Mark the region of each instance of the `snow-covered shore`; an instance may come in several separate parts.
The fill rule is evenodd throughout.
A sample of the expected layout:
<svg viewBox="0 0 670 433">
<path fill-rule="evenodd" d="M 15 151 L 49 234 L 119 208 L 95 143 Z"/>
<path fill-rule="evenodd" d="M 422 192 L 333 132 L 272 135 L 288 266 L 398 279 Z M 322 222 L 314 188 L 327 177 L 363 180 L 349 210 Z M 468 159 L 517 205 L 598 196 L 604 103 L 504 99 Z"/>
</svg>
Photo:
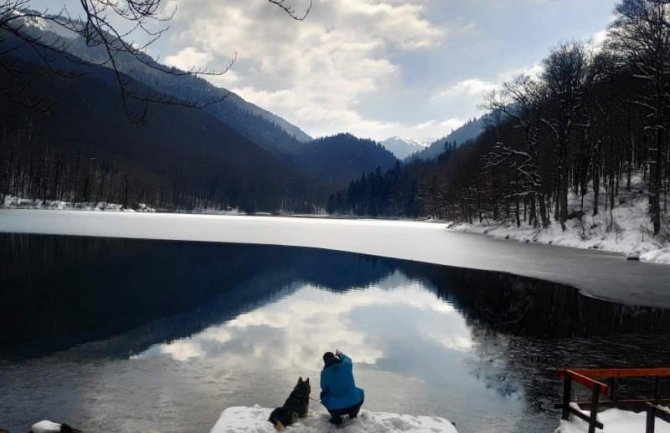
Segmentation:
<svg viewBox="0 0 670 433">
<path fill-rule="evenodd" d="M 670 264 L 670 245 L 648 236 L 635 229 L 625 229 L 618 233 L 604 231 L 597 223 L 577 221 L 570 221 L 564 232 L 558 224 L 554 224 L 546 229 L 536 229 L 531 227 L 517 226 L 509 223 L 489 224 L 481 223 L 448 225 L 448 229 L 452 231 L 485 235 L 500 239 L 505 239 L 584 249 L 594 249 L 623 254 L 630 258 L 638 258 L 642 261 L 657 263 Z M 591 227 L 585 234 L 582 230 L 584 226 Z M 583 217 L 584 220 L 593 220 L 598 219 L 591 217 Z"/>
<path fill-rule="evenodd" d="M 453 424 L 444 418 L 423 416 L 402 415 L 389 413 L 362 411 L 359 417 L 353 420 L 345 420 L 343 426 L 337 429 L 337 433 L 390 433 L 394 432 L 413 433 L 458 433 Z M 225 409 L 210 433 L 277 433 L 272 424 L 267 421 L 272 409 L 257 406 L 253 407 L 233 407 Z M 320 411 L 311 414 L 297 423 L 287 428 L 287 432 L 296 433 L 316 433 L 333 431 L 335 427 L 328 422 L 329 416 L 324 412 Z"/>
<path fill-rule="evenodd" d="M 122 212 L 155 212 L 155 209 L 143 203 L 139 203 L 134 209 L 124 208 L 123 204 L 104 202 L 106 201 L 94 202 L 71 202 L 55 200 L 29 199 L 6 195 L 0 204 L 0 208 L 11 209 L 30 209 L 53 210 L 72 210 L 95 211 Z"/>
<path fill-rule="evenodd" d="M 667 215 L 663 215 L 663 228 L 659 235 L 653 237 L 653 229 L 648 212 L 648 198 L 641 188 L 643 184 L 640 178 L 635 178 L 631 192 L 621 193 L 616 199 L 619 206 L 607 210 L 601 205 L 598 215 L 593 216 L 593 191 L 585 196 L 583 206 L 581 197 L 570 195 L 570 206 L 575 216 L 566 223 L 566 231 L 562 230 L 560 223 L 553 221 L 548 229 L 534 228 L 523 224 L 518 228 L 514 222 L 487 222 L 467 224 L 447 224 L 448 229 L 453 231 L 486 235 L 496 238 L 538 243 L 585 249 L 594 249 L 618 253 L 647 262 L 670 264 L 670 223 Z"/>
<path fill-rule="evenodd" d="M 21 209 L 44 210 L 68 210 L 91 211 L 122 212 L 145 212 L 152 213 L 160 211 L 144 203 L 139 203 L 129 209 L 122 204 L 103 201 L 95 202 L 72 202 L 57 200 L 30 199 L 9 195 L 5 195 L 0 202 L 0 209 Z M 223 215 L 241 216 L 247 214 L 239 209 L 197 208 L 190 210 L 185 210 L 181 213 L 192 214 Z"/>
</svg>

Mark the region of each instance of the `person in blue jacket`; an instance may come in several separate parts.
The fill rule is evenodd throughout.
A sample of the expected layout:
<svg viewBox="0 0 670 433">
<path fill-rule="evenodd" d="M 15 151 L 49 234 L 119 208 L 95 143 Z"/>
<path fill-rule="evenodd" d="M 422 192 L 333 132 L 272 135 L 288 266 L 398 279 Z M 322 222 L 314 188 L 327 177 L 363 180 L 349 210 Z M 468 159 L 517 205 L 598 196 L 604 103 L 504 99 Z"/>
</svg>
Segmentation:
<svg viewBox="0 0 670 433">
<path fill-rule="evenodd" d="M 320 379 L 321 393 L 321 401 L 331 415 L 330 422 L 336 425 L 342 424 L 342 415 L 348 415 L 350 419 L 357 417 L 360 409 L 364 401 L 364 390 L 360 388 L 356 387 L 353 375 L 353 367 L 352 360 L 337 349 L 335 355 L 331 352 L 326 352 L 323 356 L 324 366 L 322 370 Z"/>
</svg>

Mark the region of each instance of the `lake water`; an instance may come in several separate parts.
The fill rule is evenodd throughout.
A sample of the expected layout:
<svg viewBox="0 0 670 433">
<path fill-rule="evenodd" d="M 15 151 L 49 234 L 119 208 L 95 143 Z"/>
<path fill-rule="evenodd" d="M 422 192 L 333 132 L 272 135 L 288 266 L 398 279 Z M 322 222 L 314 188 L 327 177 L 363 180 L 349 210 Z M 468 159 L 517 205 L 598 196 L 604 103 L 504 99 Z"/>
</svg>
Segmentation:
<svg viewBox="0 0 670 433">
<path fill-rule="evenodd" d="M 561 391 L 554 368 L 606 366 L 665 366 L 670 358 L 670 311 L 605 302 L 580 295 L 576 290 L 527 278 L 346 253 L 294 247 L 4 234 L 0 238 L 0 427 L 15 432 L 27 431 L 32 422 L 46 418 L 71 424 L 89 432 L 208 432 L 225 407 L 244 405 L 276 406 L 282 404 L 299 376 L 311 377 L 316 398 L 322 352 L 339 348 L 354 359 L 357 383 L 366 390 L 365 410 L 443 416 L 455 422 L 461 432 L 552 432 L 560 415 L 552 408 Z"/>
</svg>

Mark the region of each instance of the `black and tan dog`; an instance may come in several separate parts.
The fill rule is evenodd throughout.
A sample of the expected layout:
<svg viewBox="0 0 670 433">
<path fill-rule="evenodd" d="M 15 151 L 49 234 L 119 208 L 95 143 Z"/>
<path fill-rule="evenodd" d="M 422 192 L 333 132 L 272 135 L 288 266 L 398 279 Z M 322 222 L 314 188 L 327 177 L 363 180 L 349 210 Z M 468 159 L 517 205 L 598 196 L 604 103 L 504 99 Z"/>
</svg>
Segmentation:
<svg viewBox="0 0 670 433">
<path fill-rule="evenodd" d="M 300 418 L 306 417 L 308 412 L 309 398 L 311 390 L 309 379 L 303 380 L 301 376 L 296 385 L 282 407 L 278 407 L 273 410 L 268 420 L 273 424 L 278 431 L 283 431 L 288 426 L 296 422 Z"/>
</svg>

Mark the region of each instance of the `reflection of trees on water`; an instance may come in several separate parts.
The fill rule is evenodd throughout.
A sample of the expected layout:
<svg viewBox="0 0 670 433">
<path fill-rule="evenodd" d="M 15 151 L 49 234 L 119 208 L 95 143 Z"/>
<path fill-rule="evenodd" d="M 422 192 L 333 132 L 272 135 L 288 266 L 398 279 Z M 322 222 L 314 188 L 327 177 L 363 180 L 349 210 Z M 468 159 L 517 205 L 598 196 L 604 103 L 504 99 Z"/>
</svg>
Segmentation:
<svg viewBox="0 0 670 433">
<path fill-rule="evenodd" d="M 299 281 L 337 291 L 344 291 L 354 287 L 366 287 L 392 272 L 393 264 L 389 261 L 353 254 L 272 246 L 217 244 L 57 236 L 0 234 L 0 319 L 0 345 L 4 352 L 22 356 L 34 356 L 70 347 L 83 342 L 103 340 L 116 335 L 116 339 L 103 341 L 89 347 L 108 355 L 115 353 L 122 356 L 142 350 L 152 344 L 189 335 L 293 290 Z"/>
<path fill-rule="evenodd" d="M 544 281 L 488 272 L 433 267 L 418 269 L 402 267 L 405 272 L 428 281 L 441 298 L 448 300 L 464 315 L 471 329 L 479 361 L 474 367 L 474 374 L 502 395 L 512 395 L 522 386 L 528 406 L 541 410 L 550 408 L 557 398 L 560 384 L 554 369 L 565 367 L 654 367 L 667 365 L 670 344 L 670 310 L 617 304 L 584 296 L 576 289 Z"/>
<path fill-rule="evenodd" d="M 558 339 L 572 337 L 602 335 L 616 335 L 624 333 L 660 333 L 670 331 L 670 311 L 663 309 L 625 305 L 600 300 L 582 295 L 577 289 L 554 283 L 509 274 L 426 265 L 405 264 L 400 267 L 403 272 L 425 282 L 436 290 L 437 294 L 460 310 L 472 326 L 483 327 L 515 335 L 545 339 Z"/>
<path fill-rule="evenodd" d="M 338 292 L 370 286 L 398 271 L 425 284 L 462 314 L 471 330 L 477 362 L 473 363 L 471 373 L 502 396 L 523 394 L 533 408 L 546 407 L 556 398 L 558 382 L 553 371 L 558 366 L 656 366 L 665 363 L 670 329 L 670 313 L 666 310 L 621 305 L 581 296 L 577 290 L 551 283 L 495 273 L 452 268 L 322 250 L 252 245 L 240 245 L 28 235 L 0 235 L 0 346 L 2 352 L 20 356 L 35 356 L 89 342 L 76 355 L 125 356 L 143 351 L 151 345 L 189 336 L 292 292 L 303 283 Z"/>
</svg>

